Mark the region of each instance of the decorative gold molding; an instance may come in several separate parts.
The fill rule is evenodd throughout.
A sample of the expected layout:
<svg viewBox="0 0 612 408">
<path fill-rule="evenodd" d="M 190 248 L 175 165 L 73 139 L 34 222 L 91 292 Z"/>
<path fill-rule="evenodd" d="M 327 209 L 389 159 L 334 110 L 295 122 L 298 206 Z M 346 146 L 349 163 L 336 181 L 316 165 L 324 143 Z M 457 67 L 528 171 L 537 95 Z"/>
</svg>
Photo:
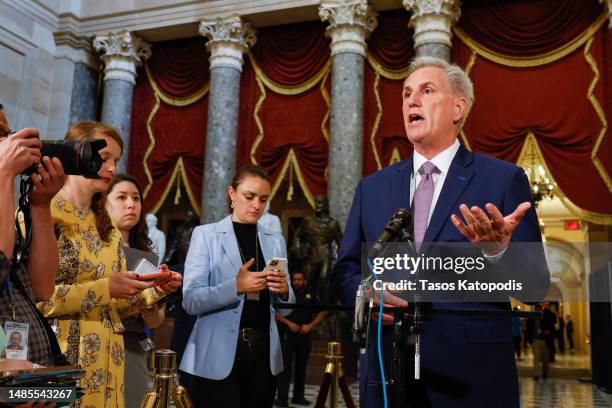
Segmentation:
<svg viewBox="0 0 612 408">
<path fill-rule="evenodd" d="M 255 155 L 258 148 L 264 137 L 264 129 L 260 119 L 258 115 L 262 105 L 267 95 L 266 92 L 265 87 L 259 76 L 256 70 L 256 80 L 258 87 L 260 91 L 260 96 L 255 106 L 253 114 L 254 119 L 258 130 L 258 134 L 251 148 L 251 152 L 250 154 L 252 164 L 257 164 L 257 161 Z"/>
<path fill-rule="evenodd" d="M 201 209 L 199 199 L 196 198 L 194 194 L 188 181 L 188 178 L 182 157 L 180 157 L 177 163 L 177 167 L 180 163 L 180 171 L 184 186 L 193 209 L 196 211 L 197 215 L 200 215 Z"/>
<path fill-rule="evenodd" d="M 151 212 L 157 213 L 166 200 L 171 190 L 176 183 L 177 192 L 175 197 L 175 204 L 177 204 L 176 197 L 180 198 L 181 178 L 191 204 L 191 205 L 198 215 L 200 215 L 200 206 L 193 193 L 189 184 L 184 165 L 183 158 L 179 157 L 175 165 L 170 178 L 162 194 L 155 204 L 152 207 Z"/>
<path fill-rule="evenodd" d="M 502 65 L 513 67 L 531 67 L 543 65 L 556 61 L 566 56 L 579 48 L 593 36 L 605 22 L 607 18 L 606 13 L 602 13 L 591 26 L 575 38 L 566 44 L 552 51 L 542 54 L 534 56 L 526 57 L 508 56 L 488 49 L 469 37 L 465 32 L 455 25 L 453 28 L 453 33 L 475 53 L 489 60 Z"/>
<path fill-rule="evenodd" d="M 288 154 L 282 167 L 279 175 L 272 186 L 269 201 L 272 201 L 277 193 L 290 165 L 291 165 L 291 158 L 294 154 L 292 149 L 290 149 Z"/>
<path fill-rule="evenodd" d="M 145 71 L 150 84 L 155 94 L 163 101 L 167 104 L 174 106 L 180 107 L 187 106 L 196 102 L 206 95 L 208 93 L 210 85 L 210 80 L 200 89 L 193 94 L 188 96 L 179 98 L 173 97 L 164 93 L 156 82 L 146 63 L 145 65 Z"/>
<path fill-rule="evenodd" d="M 465 73 L 469 76 L 474 65 L 476 61 L 477 54 L 473 51 L 465 68 Z M 472 151 L 471 146 L 462 126 L 462 128 L 460 132 L 460 136 L 463 142 L 465 147 L 468 151 Z M 465 125 L 470 114 L 472 109 L 476 102 L 476 96 L 474 95 L 472 103 L 468 108 L 465 114 L 465 119 L 462 124 Z"/>
<path fill-rule="evenodd" d="M 143 199 L 146 199 L 151 188 L 153 184 L 153 178 L 148 166 L 147 161 L 154 149 L 156 142 L 151 126 L 152 121 L 160 106 L 160 100 L 158 94 L 154 92 L 155 104 L 152 109 L 148 116 L 146 124 L 147 132 L 149 139 L 150 143 L 145 152 L 142 163 L 145 174 L 147 178 L 147 184 L 143 191 Z"/>
<path fill-rule="evenodd" d="M 308 187 L 305 181 L 298 162 L 297 158 L 293 150 L 291 151 L 292 155 L 291 156 L 295 172 L 296 175 L 301 188 L 308 202 L 313 209 L 315 206 L 315 202 L 314 197 L 312 193 Z"/>
<path fill-rule="evenodd" d="M 293 181 L 293 166 L 290 166 L 289 169 L 289 186 L 288 188 L 286 200 L 288 201 L 292 201 L 293 196 L 294 192 Z"/>
<path fill-rule="evenodd" d="M 296 158 L 294 150 L 291 148 L 286 158 L 282 168 L 271 190 L 270 201 L 274 198 L 279 189 L 282 182 L 287 174 L 288 170 L 295 171 L 299 184 L 308 202 L 313 209 L 315 207 L 314 198 L 307 185 L 305 181 L 301 172 L 297 158 Z"/>
<path fill-rule="evenodd" d="M 322 122 L 321 127 L 321 131 L 325 139 L 329 144 L 330 136 L 329 131 L 327 125 L 330 115 L 331 109 L 331 99 L 326 87 L 326 84 L 330 74 L 329 70 L 326 75 L 322 79 L 320 87 L 321 94 L 326 104 L 327 110 Z"/>
<path fill-rule="evenodd" d="M 388 165 L 390 166 L 401 161 L 402 159 L 401 155 L 399 151 L 398 147 L 394 147 Z"/>
<path fill-rule="evenodd" d="M 591 153 L 591 158 L 600 176 L 606 185 L 610 193 L 612 193 L 612 181 L 604 166 L 601 162 L 597 155 L 608 129 L 608 125 L 605 114 L 599 102 L 593 93 L 600 76 L 597 64 L 590 52 L 590 48 L 593 41 L 593 37 L 585 44 L 584 55 L 585 59 L 592 69 L 594 76 L 587 93 L 587 97 L 594 109 L 602 125 L 601 129 L 597 137 L 596 142 Z"/>
<path fill-rule="evenodd" d="M 330 135 L 328 128 L 328 123 L 331 112 L 331 99 L 329 94 L 327 90 L 326 84 L 331 72 L 331 69 L 324 77 L 321 82 L 320 90 L 327 107 L 327 112 L 326 112 L 321 125 L 321 131 L 329 147 Z M 326 181 L 327 179 L 329 161 L 328 161 L 324 173 L 324 177 Z"/>
<path fill-rule="evenodd" d="M 375 138 L 379 128 L 383 112 L 383 107 L 381 102 L 380 95 L 378 87 L 379 86 L 380 74 L 375 70 L 375 79 L 373 85 L 373 89 L 376 101 L 377 111 L 371 133 L 370 134 L 370 143 L 377 167 L 378 170 L 382 169 L 382 164 L 375 143 Z"/>
</svg>

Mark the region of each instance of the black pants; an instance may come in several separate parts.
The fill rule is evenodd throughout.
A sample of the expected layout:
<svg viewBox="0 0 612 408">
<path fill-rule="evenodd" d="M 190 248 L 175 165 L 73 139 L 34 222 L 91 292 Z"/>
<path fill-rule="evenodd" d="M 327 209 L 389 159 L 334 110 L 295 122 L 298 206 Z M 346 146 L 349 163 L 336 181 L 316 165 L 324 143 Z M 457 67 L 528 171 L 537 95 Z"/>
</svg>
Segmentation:
<svg viewBox="0 0 612 408">
<path fill-rule="evenodd" d="M 515 335 L 513 338 L 514 349 L 517 357 L 520 358 L 521 358 L 521 343 L 522 337 L 520 336 L 516 337 Z"/>
<path fill-rule="evenodd" d="M 574 349 L 574 344 L 573 333 L 567 333 L 567 337 L 569 345 L 569 349 L 572 350 Z"/>
<path fill-rule="evenodd" d="M 561 330 L 556 333 L 556 334 L 558 346 L 558 350 L 560 353 L 564 353 L 565 351 L 565 340 L 563 330 Z"/>
<path fill-rule="evenodd" d="M 552 334 L 545 336 L 545 341 L 548 349 L 549 357 L 549 362 L 554 362 L 555 360 L 555 355 L 556 349 L 554 340 L 555 338 L 556 337 Z"/>
<path fill-rule="evenodd" d="M 281 337 L 281 342 L 283 354 L 284 370 L 279 376 L 278 385 L 278 400 L 284 402 L 288 401 L 289 387 L 292 375 L 293 367 L 295 372 L 294 376 L 293 399 L 296 400 L 304 398 L 305 379 L 307 364 L 311 349 L 310 335 L 298 334 L 287 330 L 287 334 Z M 295 356 L 295 366 L 292 364 Z"/>
<path fill-rule="evenodd" d="M 216 408 L 220 407 L 229 408 L 272 408 L 276 387 L 276 377 L 270 372 L 269 340 L 266 332 L 262 337 L 255 339 L 250 345 L 239 338 L 233 367 L 228 377 L 222 380 L 213 380 L 195 376 L 192 393 L 192 400 L 196 408 Z"/>
</svg>

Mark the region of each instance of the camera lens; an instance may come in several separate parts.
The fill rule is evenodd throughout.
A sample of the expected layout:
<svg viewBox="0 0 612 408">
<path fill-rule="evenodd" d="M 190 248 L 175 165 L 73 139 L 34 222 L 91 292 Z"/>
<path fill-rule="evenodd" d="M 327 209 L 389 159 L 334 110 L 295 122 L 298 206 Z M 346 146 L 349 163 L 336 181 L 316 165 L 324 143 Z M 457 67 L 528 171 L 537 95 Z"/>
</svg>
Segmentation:
<svg viewBox="0 0 612 408">
<path fill-rule="evenodd" d="M 106 147 L 107 143 L 102 139 L 88 139 L 83 141 L 79 140 L 42 140 L 41 156 L 57 157 L 62 164 L 65 174 L 70 175 L 80 175 L 92 179 L 99 179 L 98 173 L 103 162 L 99 152 Z M 36 167 L 32 166 L 23 173 L 30 174 L 35 173 Z"/>
</svg>

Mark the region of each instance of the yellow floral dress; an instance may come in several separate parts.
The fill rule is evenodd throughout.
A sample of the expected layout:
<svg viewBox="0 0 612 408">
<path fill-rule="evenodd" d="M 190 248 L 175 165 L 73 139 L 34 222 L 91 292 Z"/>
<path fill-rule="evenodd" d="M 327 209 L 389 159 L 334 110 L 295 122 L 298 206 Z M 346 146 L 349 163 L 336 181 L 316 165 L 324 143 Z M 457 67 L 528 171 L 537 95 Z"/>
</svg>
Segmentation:
<svg viewBox="0 0 612 408">
<path fill-rule="evenodd" d="M 54 293 L 48 301 L 39 303 L 39 308 L 55 327 L 60 347 L 72 364 L 80 364 L 86 373 L 80 385 L 85 391 L 83 398 L 70 406 L 87 408 L 124 407 L 124 364 L 125 354 L 122 334 L 124 330 L 121 319 L 136 313 L 145 306 L 146 298 L 157 297 L 155 289 L 151 288 L 128 300 L 111 299 L 109 292 L 109 279 L 112 274 L 126 269 L 121 236 L 117 228 L 113 229 L 109 243 L 103 242 L 97 232 L 94 213 L 90 210 L 82 211 L 63 199 L 55 197 L 50 204 L 59 250 L 59 262 Z"/>
</svg>

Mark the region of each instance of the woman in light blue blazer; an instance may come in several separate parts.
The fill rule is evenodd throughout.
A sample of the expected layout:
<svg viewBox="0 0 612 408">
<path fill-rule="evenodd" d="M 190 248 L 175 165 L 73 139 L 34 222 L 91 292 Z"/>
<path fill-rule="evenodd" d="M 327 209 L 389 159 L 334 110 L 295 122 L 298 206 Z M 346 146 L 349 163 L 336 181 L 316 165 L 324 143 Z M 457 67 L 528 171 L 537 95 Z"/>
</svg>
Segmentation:
<svg viewBox="0 0 612 408">
<path fill-rule="evenodd" d="M 196 377 L 190 394 L 196 407 L 272 407 L 276 386 L 276 377 L 283 369 L 282 354 L 272 304 L 276 302 L 294 302 L 294 295 L 289 285 L 288 271 L 261 272 L 272 257 L 286 258 L 286 246 L 282 235 L 268 230 L 257 223 L 264 211 L 270 192 L 269 176 L 262 166 L 246 165 L 238 170 L 228 191 L 231 202 L 231 214 L 219 222 L 196 227 L 193 232 L 185 265 L 183 293 L 183 306 L 187 313 L 198 316 L 181 361 L 180 369 Z"/>
</svg>

